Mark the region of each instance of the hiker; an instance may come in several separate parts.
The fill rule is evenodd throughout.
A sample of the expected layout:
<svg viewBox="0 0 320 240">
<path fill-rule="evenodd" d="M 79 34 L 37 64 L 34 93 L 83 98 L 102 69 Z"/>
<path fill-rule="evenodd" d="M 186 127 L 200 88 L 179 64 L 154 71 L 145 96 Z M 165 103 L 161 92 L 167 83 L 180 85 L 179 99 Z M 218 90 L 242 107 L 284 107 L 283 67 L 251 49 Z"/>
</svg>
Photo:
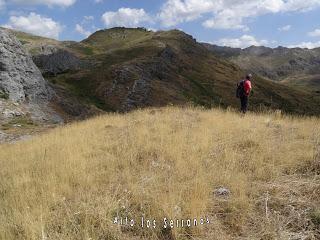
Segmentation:
<svg viewBox="0 0 320 240">
<path fill-rule="evenodd" d="M 240 98 L 241 104 L 241 111 L 244 115 L 247 111 L 248 107 L 248 101 L 250 93 L 252 89 L 251 82 L 252 78 L 252 74 L 248 74 L 245 79 L 246 80 L 242 80 L 237 86 L 237 98 Z"/>
</svg>

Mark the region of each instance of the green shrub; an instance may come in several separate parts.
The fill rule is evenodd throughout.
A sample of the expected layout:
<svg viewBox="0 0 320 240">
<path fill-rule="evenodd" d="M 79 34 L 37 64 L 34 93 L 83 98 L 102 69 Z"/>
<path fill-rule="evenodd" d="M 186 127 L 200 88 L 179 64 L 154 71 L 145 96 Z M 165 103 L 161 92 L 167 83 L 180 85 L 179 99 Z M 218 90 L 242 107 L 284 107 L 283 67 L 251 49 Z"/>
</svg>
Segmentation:
<svg viewBox="0 0 320 240">
<path fill-rule="evenodd" d="M 0 98 L 8 100 L 6 99 L 9 99 L 9 94 L 5 92 L 0 91 Z"/>
<path fill-rule="evenodd" d="M 310 215 L 311 219 L 311 220 L 316 226 L 320 226 L 320 209 L 314 209 L 311 213 Z"/>
</svg>

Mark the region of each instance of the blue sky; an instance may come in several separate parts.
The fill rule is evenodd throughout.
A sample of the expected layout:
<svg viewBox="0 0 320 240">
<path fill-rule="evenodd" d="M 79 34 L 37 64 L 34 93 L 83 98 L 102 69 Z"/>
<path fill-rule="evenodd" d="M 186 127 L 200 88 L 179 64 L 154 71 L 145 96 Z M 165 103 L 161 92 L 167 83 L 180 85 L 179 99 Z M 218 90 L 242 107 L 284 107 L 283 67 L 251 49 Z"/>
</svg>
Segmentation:
<svg viewBox="0 0 320 240">
<path fill-rule="evenodd" d="M 192 35 L 199 41 L 214 43 L 220 45 L 244 48 L 251 45 L 262 45 L 274 47 L 278 46 L 297 47 L 305 47 L 309 48 L 320 47 L 320 0 L 186 0 L 60 0 L 0 0 L 0 25 L 38 35 L 64 40 L 82 40 L 98 29 L 108 28 L 117 26 L 134 27 L 142 26 L 154 30 L 180 29 Z"/>
</svg>

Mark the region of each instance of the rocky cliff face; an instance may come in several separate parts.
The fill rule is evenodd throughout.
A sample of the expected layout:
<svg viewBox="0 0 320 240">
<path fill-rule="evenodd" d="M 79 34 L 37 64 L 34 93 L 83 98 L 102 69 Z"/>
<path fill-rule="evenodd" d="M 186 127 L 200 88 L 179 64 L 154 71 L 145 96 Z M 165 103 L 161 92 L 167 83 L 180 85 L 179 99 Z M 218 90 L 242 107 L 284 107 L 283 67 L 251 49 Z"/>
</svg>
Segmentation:
<svg viewBox="0 0 320 240">
<path fill-rule="evenodd" d="M 25 139 L 31 134 L 39 130 L 44 126 L 59 124 L 64 120 L 55 112 L 51 106 L 51 101 L 54 97 L 55 93 L 46 81 L 42 76 L 40 71 L 34 63 L 31 57 L 21 44 L 11 32 L 5 29 L 0 28 L 0 142 L 11 142 L 17 140 Z"/>
<path fill-rule="evenodd" d="M 56 49 L 55 51 L 48 54 L 41 54 L 33 56 L 33 60 L 34 62 L 44 75 L 45 76 L 55 76 L 58 74 L 66 72 L 72 70 L 79 70 L 82 64 L 81 60 L 78 58 L 73 54 L 65 50 L 61 49 Z"/>
<path fill-rule="evenodd" d="M 41 73 L 32 60 L 30 56 L 23 48 L 20 42 L 15 37 L 15 36 L 8 31 L 0 28 L 0 96 L 4 97 L 16 102 L 27 102 L 42 103 L 49 100 L 52 96 L 52 92 L 48 86 Z"/>
<path fill-rule="evenodd" d="M 152 95 L 152 90 L 154 87 L 156 80 L 161 81 L 169 76 L 165 76 L 171 72 L 170 65 L 173 64 L 177 57 L 169 46 L 166 46 L 161 52 L 150 61 L 137 61 L 133 63 L 127 63 L 112 69 L 111 75 L 113 79 L 111 87 L 110 84 L 106 89 L 100 88 L 100 95 L 105 98 L 106 101 L 111 102 L 116 105 L 119 105 L 116 108 L 124 112 L 130 111 L 140 107 L 146 107 L 152 105 L 151 99 Z M 117 99 L 117 101 L 112 101 L 112 99 Z M 164 80 L 161 84 L 165 84 Z"/>
</svg>

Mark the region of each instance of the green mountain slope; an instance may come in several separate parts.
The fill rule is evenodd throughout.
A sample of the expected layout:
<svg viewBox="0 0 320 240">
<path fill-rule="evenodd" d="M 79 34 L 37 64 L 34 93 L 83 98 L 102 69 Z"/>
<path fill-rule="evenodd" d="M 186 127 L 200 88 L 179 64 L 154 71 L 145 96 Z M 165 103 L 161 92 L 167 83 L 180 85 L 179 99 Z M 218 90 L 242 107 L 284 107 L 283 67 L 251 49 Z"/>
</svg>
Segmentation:
<svg viewBox="0 0 320 240">
<path fill-rule="evenodd" d="M 212 51 L 215 55 L 228 59 L 247 71 L 251 71 L 273 81 L 278 81 L 288 85 L 301 88 L 305 90 L 313 92 L 315 94 L 320 91 L 320 48 L 313 49 L 291 48 L 280 47 L 276 48 L 260 47 L 252 46 L 248 48 L 244 49 L 224 47 L 208 44 L 203 44 L 208 50 Z"/>
<path fill-rule="evenodd" d="M 64 42 L 58 47 L 73 54 L 83 62 L 78 68 L 68 70 L 47 77 L 57 89 L 63 89 L 65 94 L 71 95 L 76 99 L 92 104 L 103 110 L 112 111 L 128 111 L 142 107 L 155 106 L 195 104 L 210 107 L 218 106 L 225 107 L 238 107 L 238 101 L 235 97 L 235 87 L 237 83 L 245 74 L 238 66 L 214 54 L 201 44 L 196 42 L 192 37 L 178 30 L 156 32 L 148 31 L 142 28 L 135 29 L 119 28 L 98 31 L 80 43 L 70 42 Z M 252 100 L 251 108 L 256 110 L 266 108 L 281 109 L 288 112 L 303 114 L 320 114 L 319 98 L 307 92 L 256 77 L 253 83 L 255 90 Z"/>
</svg>

